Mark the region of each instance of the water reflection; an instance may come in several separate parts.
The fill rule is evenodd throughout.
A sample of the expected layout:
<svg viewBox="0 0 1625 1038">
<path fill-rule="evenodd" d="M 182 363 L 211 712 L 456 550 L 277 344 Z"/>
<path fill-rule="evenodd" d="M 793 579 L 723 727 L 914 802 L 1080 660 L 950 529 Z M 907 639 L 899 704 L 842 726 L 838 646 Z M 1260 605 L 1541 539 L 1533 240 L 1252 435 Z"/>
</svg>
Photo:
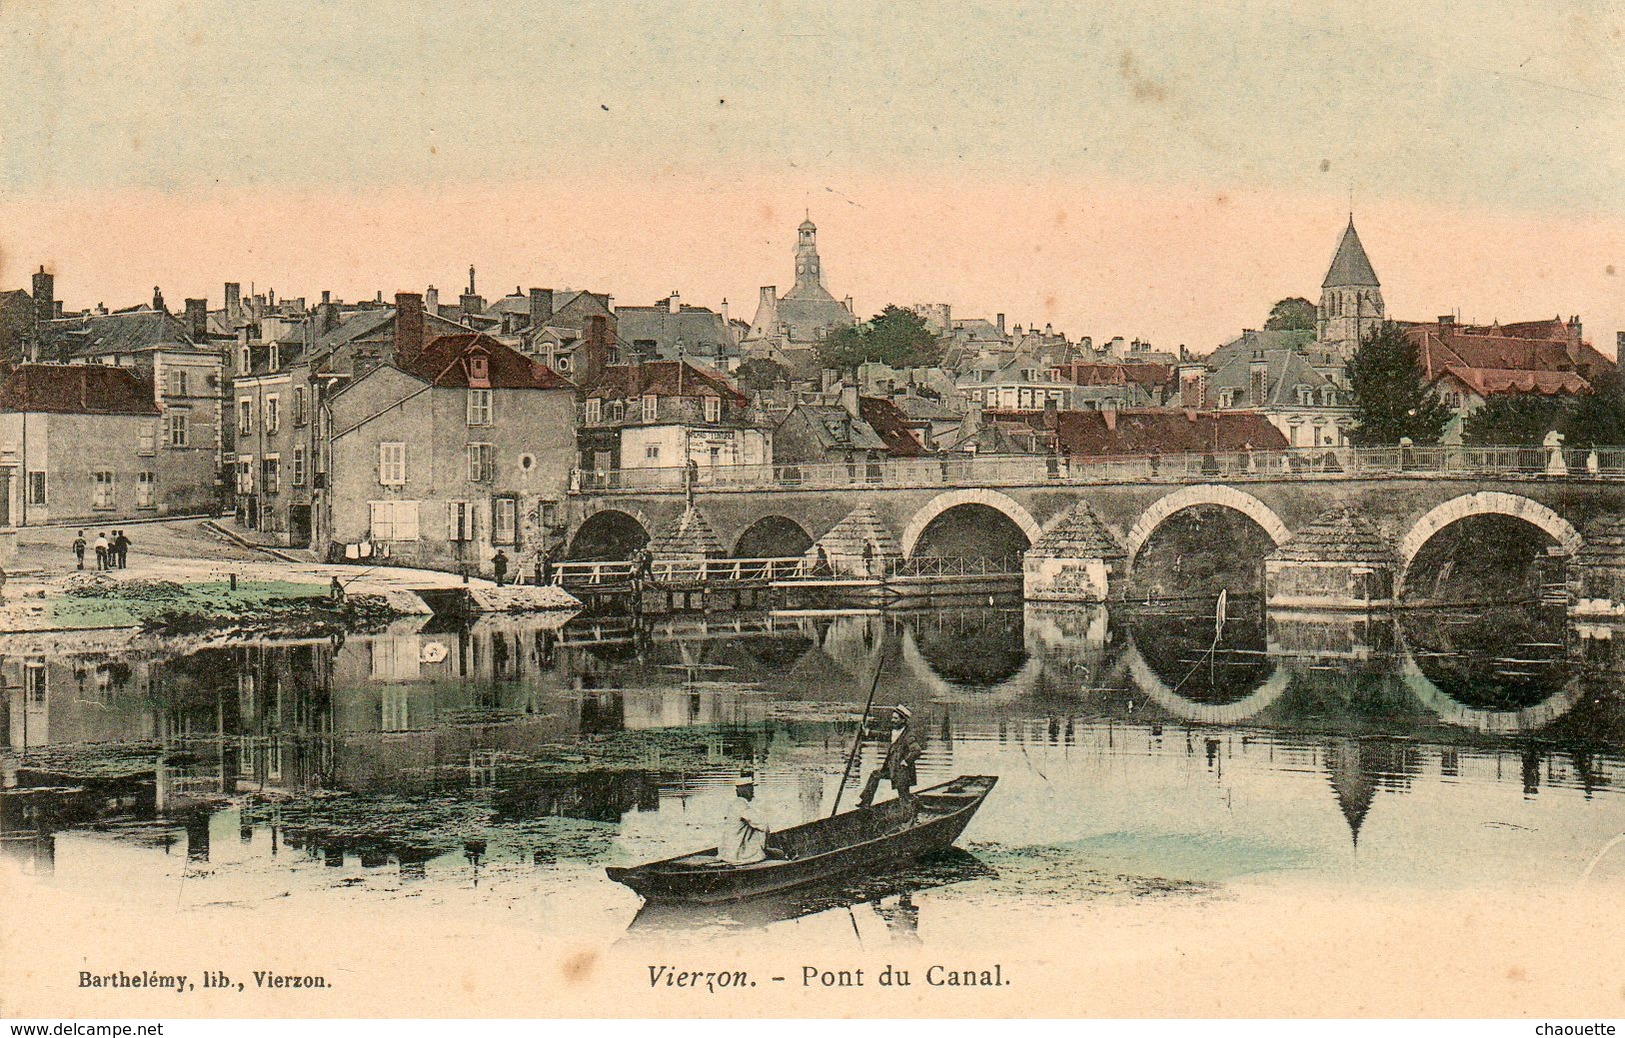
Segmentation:
<svg viewBox="0 0 1625 1038">
<path fill-rule="evenodd" d="M 1438 881 L 1440 848 L 1450 847 L 1448 876 L 1559 874 L 1625 826 L 1619 779 L 1625 720 L 1618 692 L 1625 633 L 1574 626 L 1539 610 L 1373 616 L 1262 613 L 1239 602 L 1217 638 L 1211 606 L 1174 611 L 1042 607 L 803 615 L 744 614 L 538 623 L 522 618 L 485 618 L 471 625 L 413 621 L 378 635 L 204 646 L 189 642 L 84 645 L 78 652 L 34 644 L 0 645 L 4 689 L 0 856 L 18 870 L 47 876 L 64 860 L 99 861 L 106 846 L 139 850 L 147 862 L 209 863 L 210 879 L 367 891 L 383 896 L 422 886 L 522 890 L 537 898 L 629 898 L 601 877 L 602 865 L 654 859 L 703 845 L 740 769 L 756 771 L 762 800 L 788 826 L 828 811 L 873 667 L 881 666 L 882 697 L 911 706 L 925 742 L 921 784 L 968 772 L 1002 775 L 968 838 L 996 842 L 1001 852 L 805 895 L 746 914 L 785 921 L 868 903 L 897 932 L 952 892 L 981 900 L 1112 889 L 1112 877 L 1212 883 L 1237 875 L 1357 875 L 1367 883 Z M 125 879 L 111 868 L 93 881 L 114 888 Z M 872 768 L 882 747 L 869 743 L 862 766 Z"/>
<path fill-rule="evenodd" d="M 934 889 L 971 881 L 997 879 L 997 871 L 971 853 L 955 848 L 883 874 L 842 878 L 823 884 L 731 905 L 689 905 L 646 903 L 641 906 L 628 928 L 629 935 L 640 936 L 702 932 L 713 929 L 740 929 L 757 928 L 834 910 L 850 911 L 857 906 L 865 906 L 881 919 L 891 940 L 918 944 L 920 908 L 916 898 Z"/>
</svg>

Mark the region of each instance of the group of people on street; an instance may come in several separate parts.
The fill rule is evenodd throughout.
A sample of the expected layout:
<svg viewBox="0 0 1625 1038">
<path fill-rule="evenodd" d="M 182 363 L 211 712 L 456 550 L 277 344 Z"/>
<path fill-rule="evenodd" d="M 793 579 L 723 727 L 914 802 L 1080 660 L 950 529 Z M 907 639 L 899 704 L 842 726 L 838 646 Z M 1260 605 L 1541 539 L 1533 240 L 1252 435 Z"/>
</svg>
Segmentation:
<svg viewBox="0 0 1625 1038">
<path fill-rule="evenodd" d="M 554 569 L 554 560 L 552 552 L 544 551 L 538 554 L 534 561 L 533 581 L 536 586 L 541 586 L 553 583 Z M 499 586 L 507 584 L 511 561 L 507 553 L 499 547 L 490 560 L 495 583 Z M 514 577 L 514 583 L 523 583 L 524 577 L 522 571 Z"/>
<path fill-rule="evenodd" d="M 76 558 L 78 570 L 84 570 L 87 550 L 93 550 L 96 570 L 126 569 L 129 548 L 132 542 L 121 529 L 112 531 L 111 535 L 104 531 L 98 531 L 93 544 L 86 541 L 85 531 L 80 530 L 71 545 Z"/>
</svg>

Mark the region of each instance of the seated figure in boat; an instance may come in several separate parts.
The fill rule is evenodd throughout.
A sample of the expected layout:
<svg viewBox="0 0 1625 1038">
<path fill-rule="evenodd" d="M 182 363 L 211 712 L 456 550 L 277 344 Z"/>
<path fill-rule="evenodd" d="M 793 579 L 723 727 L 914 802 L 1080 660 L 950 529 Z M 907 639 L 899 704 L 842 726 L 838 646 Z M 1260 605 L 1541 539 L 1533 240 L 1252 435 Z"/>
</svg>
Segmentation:
<svg viewBox="0 0 1625 1038">
<path fill-rule="evenodd" d="M 742 776 L 735 784 L 735 796 L 724 813 L 718 837 L 717 857 L 719 862 L 727 864 L 747 864 L 762 861 L 769 856 L 766 844 L 770 830 L 759 806 L 754 803 L 754 781 L 752 776 Z"/>
<path fill-rule="evenodd" d="M 910 730 L 911 711 L 905 706 L 899 705 L 893 709 L 891 728 L 891 740 L 885 757 L 880 766 L 869 775 L 859 800 L 860 808 L 871 807 L 881 779 L 888 780 L 897 796 L 913 809 L 917 806 L 913 790 L 916 780 L 915 763 L 922 754 L 923 749 Z"/>
</svg>

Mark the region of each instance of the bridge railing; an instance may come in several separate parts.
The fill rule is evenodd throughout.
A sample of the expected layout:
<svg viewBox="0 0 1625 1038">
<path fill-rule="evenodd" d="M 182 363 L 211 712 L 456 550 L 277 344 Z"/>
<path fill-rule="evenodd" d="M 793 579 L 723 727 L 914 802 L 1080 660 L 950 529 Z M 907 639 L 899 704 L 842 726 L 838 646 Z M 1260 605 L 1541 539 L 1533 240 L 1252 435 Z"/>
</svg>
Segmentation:
<svg viewBox="0 0 1625 1038">
<path fill-rule="evenodd" d="M 651 559 L 644 578 L 658 584 L 694 584 L 712 581 L 759 582 L 806 578 L 812 575 L 814 561 L 801 557 L 764 557 L 760 558 L 726 558 L 697 560 Z M 561 562 L 554 566 L 555 579 L 561 586 L 586 588 L 628 583 L 637 575 L 638 563 L 630 560 Z"/>
<path fill-rule="evenodd" d="M 1000 555 L 996 556 L 919 556 L 899 561 L 892 569 L 893 576 L 999 576 L 1020 575 L 1024 569 L 1021 555 Z"/>
<path fill-rule="evenodd" d="M 1096 457 L 1025 455 L 905 458 L 829 463 L 791 463 L 703 467 L 696 473 L 682 467 L 577 472 L 572 484 L 584 493 L 668 493 L 686 488 L 692 478 L 697 489 L 715 491 L 851 489 L 860 487 L 917 489 L 941 486 L 1017 486 L 1144 482 L 1186 483 L 1213 480 L 1345 478 L 1349 476 L 1461 476 L 1491 478 L 1563 478 L 1625 480 L 1625 448 L 1469 447 L 1457 446 L 1354 448 L 1348 446 Z"/>
</svg>

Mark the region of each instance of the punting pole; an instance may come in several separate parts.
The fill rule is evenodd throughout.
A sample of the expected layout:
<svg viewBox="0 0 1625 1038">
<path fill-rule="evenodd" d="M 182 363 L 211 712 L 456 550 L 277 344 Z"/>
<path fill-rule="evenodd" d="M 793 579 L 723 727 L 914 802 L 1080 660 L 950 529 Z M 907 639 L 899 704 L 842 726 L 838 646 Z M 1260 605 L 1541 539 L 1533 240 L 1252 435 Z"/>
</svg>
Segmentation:
<svg viewBox="0 0 1625 1038">
<path fill-rule="evenodd" d="M 887 654 L 887 648 L 883 646 L 877 660 L 863 714 L 855 736 L 852 748 L 848 756 L 831 813 L 831 818 L 837 813 L 844 793 L 844 789 L 859 752 L 867 721 L 878 686 L 878 682 Z"/>
</svg>

